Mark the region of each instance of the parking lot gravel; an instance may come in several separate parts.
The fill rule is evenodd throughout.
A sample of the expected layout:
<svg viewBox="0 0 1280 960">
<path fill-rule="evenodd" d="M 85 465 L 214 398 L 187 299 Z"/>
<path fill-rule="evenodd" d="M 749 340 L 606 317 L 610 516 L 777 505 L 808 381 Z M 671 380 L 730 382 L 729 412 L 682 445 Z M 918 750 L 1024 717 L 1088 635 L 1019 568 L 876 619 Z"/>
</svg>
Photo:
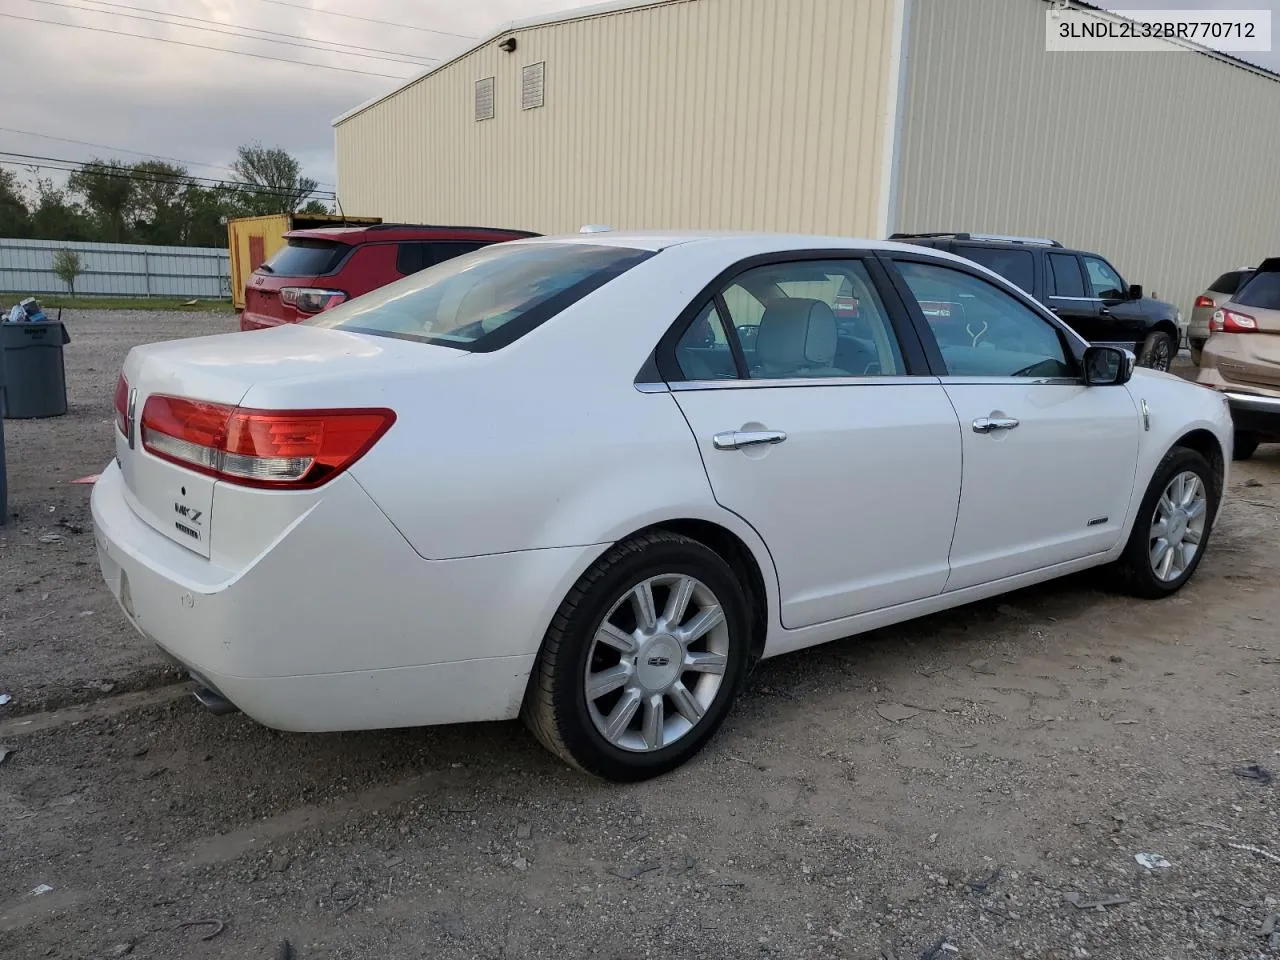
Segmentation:
<svg viewBox="0 0 1280 960">
<path fill-rule="evenodd" d="M 945 958 L 1280 958 L 1280 844 L 1280 593 L 1273 570 L 1280 519 L 1280 446 L 1235 466 L 1228 500 L 1197 578 L 1175 598 L 1149 604 L 1112 593 L 1104 575 L 1080 576 L 764 663 L 720 733 L 697 759 L 667 777 L 635 786 L 604 785 L 561 766 L 515 723 L 336 735 L 293 735 L 267 730 L 240 716 L 212 717 L 191 701 L 184 683 L 123 620 L 97 576 L 86 486 L 69 482 L 100 470 L 111 455 L 111 391 L 131 344 L 231 329 L 232 317 L 96 311 L 68 314 L 70 415 L 50 421 L 6 421 L 12 518 L 0 532 L 0 691 L 14 698 L 0 709 L 0 958 L 280 958 L 750 957 Z"/>
</svg>

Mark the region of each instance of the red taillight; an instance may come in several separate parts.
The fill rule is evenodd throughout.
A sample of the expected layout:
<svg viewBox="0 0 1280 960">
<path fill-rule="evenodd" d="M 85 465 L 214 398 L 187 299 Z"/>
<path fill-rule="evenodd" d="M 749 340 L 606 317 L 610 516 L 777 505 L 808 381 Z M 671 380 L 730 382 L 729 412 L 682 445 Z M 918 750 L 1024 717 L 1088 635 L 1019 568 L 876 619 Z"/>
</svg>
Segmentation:
<svg viewBox="0 0 1280 960">
<path fill-rule="evenodd" d="M 1195 299 L 1194 308 L 1214 308 L 1216 305 L 1212 298 L 1204 295 L 1200 295 Z"/>
<path fill-rule="evenodd" d="M 344 303 L 348 296 L 344 291 L 316 288 L 284 287 L 279 290 L 280 300 L 288 306 L 292 306 L 300 313 L 315 314 Z"/>
<path fill-rule="evenodd" d="M 155 456 L 226 481 L 247 486 L 296 489 L 318 487 L 355 463 L 395 422 L 395 412 L 385 409 L 347 409 L 292 411 L 262 411 L 157 395 L 147 399 L 141 419 L 141 434 L 144 448 Z"/>
<path fill-rule="evenodd" d="M 1257 321 L 1251 316 L 1227 309 L 1218 309 L 1213 315 L 1211 321 L 1211 328 L 1214 332 L 1241 333 L 1255 332 L 1257 328 Z"/>
<path fill-rule="evenodd" d="M 126 436 L 128 435 L 128 400 L 129 386 L 122 372 L 118 379 L 114 396 L 115 424 L 120 433 Z"/>
</svg>

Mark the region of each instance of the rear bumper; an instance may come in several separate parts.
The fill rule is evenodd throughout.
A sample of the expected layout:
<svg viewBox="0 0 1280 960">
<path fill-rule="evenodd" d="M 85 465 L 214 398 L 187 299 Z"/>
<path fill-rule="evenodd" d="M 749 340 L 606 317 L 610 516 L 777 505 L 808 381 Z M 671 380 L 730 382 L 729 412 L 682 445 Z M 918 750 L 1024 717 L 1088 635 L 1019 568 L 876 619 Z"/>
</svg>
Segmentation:
<svg viewBox="0 0 1280 960">
<path fill-rule="evenodd" d="M 1235 429 L 1240 432 L 1253 434 L 1272 441 L 1280 441 L 1280 398 L 1276 398 L 1230 391 L 1224 391 L 1229 404 Z"/>
<path fill-rule="evenodd" d="M 594 556 L 592 548 L 578 547 L 429 562 L 416 554 L 352 478 L 339 477 L 318 504 L 243 570 L 225 570 L 171 541 L 143 522 L 127 504 L 122 474 L 113 462 L 93 488 L 92 507 L 100 567 L 107 585 L 136 629 L 246 714 L 269 727 L 297 731 L 332 731 L 508 719 L 517 715 L 542 636 L 558 602 Z"/>
</svg>

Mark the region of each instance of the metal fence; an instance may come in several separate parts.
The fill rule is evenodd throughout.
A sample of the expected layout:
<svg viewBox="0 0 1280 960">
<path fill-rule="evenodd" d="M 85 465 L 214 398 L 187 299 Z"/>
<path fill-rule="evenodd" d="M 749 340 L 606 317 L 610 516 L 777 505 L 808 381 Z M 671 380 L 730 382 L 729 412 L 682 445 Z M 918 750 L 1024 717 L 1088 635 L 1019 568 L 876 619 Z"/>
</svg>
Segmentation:
<svg viewBox="0 0 1280 960">
<path fill-rule="evenodd" d="M 229 251 L 225 248 L 182 247 L 59 241 L 0 239 L 0 292 L 20 294 L 66 294 L 67 285 L 53 272 L 54 254 L 60 250 L 71 250 L 80 256 L 82 271 L 75 281 L 75 294 L 89 296 L 160 297 L 219 299 L 230 297 Z"/>
</svg>

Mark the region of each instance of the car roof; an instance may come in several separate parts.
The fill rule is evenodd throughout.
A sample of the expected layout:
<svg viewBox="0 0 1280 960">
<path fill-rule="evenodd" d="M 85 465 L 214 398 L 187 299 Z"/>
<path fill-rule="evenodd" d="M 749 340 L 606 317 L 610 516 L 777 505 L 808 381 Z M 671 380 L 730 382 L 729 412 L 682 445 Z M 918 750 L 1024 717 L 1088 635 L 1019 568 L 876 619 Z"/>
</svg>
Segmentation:
<svg viewBox="0 0 1280 960">
<path fill-rule="evenodd" d="M 568 234 L 548 235 L 514 241 L 518 243 L 576 243 L 624 247 L 654 252 L 687 244 L 716 244 L 734 248 L 734 253 L 745 256 L 801 250 L 843 250 L 856 251 L 879 250 L 918 254 L 923 251 L 920 245 L 882 239 L 831 235 L 740 231 L 657 231 L 634 230 L 620 231 L 606 230 Z M 963 262 L 963 258 L 957 257 L 944 250 L 928 249 L 929 255 Z"/>
<path fill-rule="evenodd" d="M 288 231 L 283 235 L 288 238 L 329 240 L 352 245 L 371 242 L 422 241 L 439 240 L 504 240 L 535 237 L 539 234 L 524 230 L 471 226 L 384 223 L 371 225 L 319 227 Z"/>
</svg>

